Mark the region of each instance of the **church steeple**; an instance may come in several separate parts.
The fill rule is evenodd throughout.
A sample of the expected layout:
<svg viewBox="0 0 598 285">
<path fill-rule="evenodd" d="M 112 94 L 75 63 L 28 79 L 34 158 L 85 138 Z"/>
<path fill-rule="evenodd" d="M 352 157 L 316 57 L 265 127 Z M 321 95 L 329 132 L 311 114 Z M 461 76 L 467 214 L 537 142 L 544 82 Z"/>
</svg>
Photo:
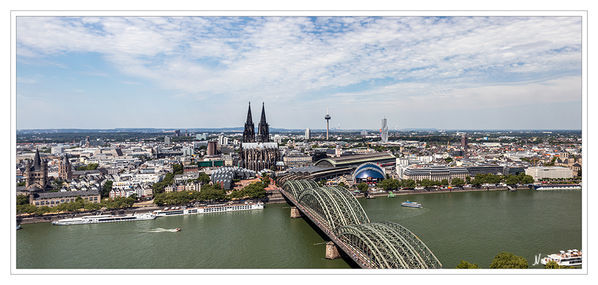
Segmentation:
<svg viewBox="0 0 598 285">
<path fill-rule="evenodd" d="M 269 126 L 267 123 L 266 119 L 264 103 L 263 102 L 260 122 L 258 126 L 258 141 L 263 142 L 268 142 L 270 141 L 269 136 Z"/>
<path fill-rule="evenodd" d="M 35 170 L 40 170 L 41 168 L 41 160 L 39 152 L 39 149 L 36 149 L 36 152 L 34 157 L 33 166 Z"/>
<path fill-rule="evenodd" d="M 251 107 L 249 101 L 249 106 L 248 110 L 247 117 L 244 129 L 243 138 L 242 142 L 255 142 L 255 129 L 254 125 L 252 121 Z"/>
</svg>

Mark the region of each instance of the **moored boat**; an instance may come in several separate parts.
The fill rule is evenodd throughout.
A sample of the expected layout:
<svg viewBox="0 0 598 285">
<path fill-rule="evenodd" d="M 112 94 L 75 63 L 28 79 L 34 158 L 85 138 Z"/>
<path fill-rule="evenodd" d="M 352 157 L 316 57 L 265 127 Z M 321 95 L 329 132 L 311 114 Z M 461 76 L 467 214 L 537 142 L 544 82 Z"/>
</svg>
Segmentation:
<svg viewBox="0 0 598 285">
<path fill-rule="evenodd" d="M 172 207 L 154 211 L 153 214 L 159 217 L 166 216 L 174 216 L 195 214 L 212 213 L 227 212 L 248 210 L 263 209 L 265 205 L 261 202 L 253 203 L 255 202 L 246 202 L 242 204 L 223 204 L 213 205 L 202 207 Z"/>
<path fill-rule="evenodd" d="M 112 215 L 94 215 L 72 218 L 57 220 L 52 222 L 53 225 L 69 225 L 88 224 L 103 223 L 120 222 L 131 221 L 152 220 L 156 218 L 155 214 L 147 213 L 142 214 L 135 214 L 122 216 Z"/>
<path fill-rule="evenodd" d="M 557 262 L 556 263 L 561 266 L 580 266 L 582 263 L 582 252 L 575 249 L 570 250 L 565 251 L 567 252 L 561 250 L 559 253 L 551 254 L 541 259 L 541 263 L 544 265 L 551 261 Z"/>
</svg>

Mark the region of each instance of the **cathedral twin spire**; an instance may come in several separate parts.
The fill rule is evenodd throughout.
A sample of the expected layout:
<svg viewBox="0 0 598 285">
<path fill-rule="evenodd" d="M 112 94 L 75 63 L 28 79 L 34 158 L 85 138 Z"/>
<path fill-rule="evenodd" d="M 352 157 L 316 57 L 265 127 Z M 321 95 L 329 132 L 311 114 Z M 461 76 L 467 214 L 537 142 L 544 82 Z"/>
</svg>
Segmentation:
<svg viewBox="0 0 598 285">
<path fill-rule="evenodd" d="M 249 102 L 248 114 L 247 112 L 247 118 L 243 135 L 243 142 L 270 142 L 269 135 L 269 126 L 266 120 L 264 102 L 262 106 L 261 118 L 258 127 L 257 139 L 255 133 L 255 128 L 252 120 L 251 107 Z"/>
</svg>

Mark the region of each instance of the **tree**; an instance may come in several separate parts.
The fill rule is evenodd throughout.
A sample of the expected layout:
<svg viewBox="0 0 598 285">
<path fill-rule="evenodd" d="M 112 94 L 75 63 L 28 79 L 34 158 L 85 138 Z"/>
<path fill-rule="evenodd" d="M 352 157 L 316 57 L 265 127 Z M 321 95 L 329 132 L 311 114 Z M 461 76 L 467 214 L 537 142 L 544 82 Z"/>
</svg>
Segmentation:
<svg viewBox="0 0 598 285">
<path fill-rule="evenodd" d="M 495 256 L 490 265 L 490 268 L 495 269 L 524 269 L 528 268 L 528 261 L 523 257 L 514 255 L 514 254 L 506 252 L 501 252 Z"/>
<path fill-rule="evenodd" d="M 178 174 L 182 174 L 183 172 L 183 166 L 184 165 L 176 163 L 178 164 L 173 164 L 173 172 L 175 175 Z"/>
<path fill-rule="evenodd" d="M 387 191 L 395 190 L 400 187 L 401 183 L 398 180 L 394 179 L 386 179 L 377 184 L 380 186 L 380 187 Z"/>
<path fill-rule="evenodd" d="M 440 183 L 440 185 L 444 186 L 448 186 L 449 184 L 448 180 L 447 179 L 443 179 Z"/>
<path fill-rule="evenodd" d="M 451 183 L 453 186 L 460 187 L 461 187 L 466 183 L 462 180 L 464 179 L 458 178 L 453 178 L 455 179 L 452 179 Z"/>
<path fill-rule="evenodd" d="M 445 160 L 446 163 L 449 163 L 453 161 L 454 160 L 450 157 L 447 157 Z"/>
<path fill-rule="evenodd" d="M 104 184 L 101 191 L 101 196 L 102 198 L 109 197 L 109 194 L 112 189 L 113 181 L 109 180 L 107 180 Z"/>
<path fill-rule="evenodd" d="M 270 183 L 270 178 L 268 174 L 264 174 L 261 179 L 262 183 L 263 183 L 264 187 L 268 187 Z"/>
<path fill-rule="evenodd" d="M 196 180 L 202 184 L 208 184 L 210 181 L 210 176 L 207 174 L 202 172 L 198 174 L 200 175 L 199 176 Z"/>
<path fill-rule="evenodd" d="M 27 205 L 29 204 L 29 200 L 28 196 L 24 195 L 17 195 L 17 205 Z"/>
<path fill-rule="evenodd" d="M 366 193 L 369 188 L 369 185 L 367 183 L 363 182 L 362 182 L 357 185 L 358 190 L 362 193 Z"/>
<path fill-rule="evenodd" d="M 416 186 L 416 182 L 414 180 L 410 179 L 405 179 L 407 180 L 402 180 L 401 183 L 401 187 L 410 188 L 414 188 Z"/>
<path fill-rule="evenodd" d="M 462 260 L 461 260 L 459 264 L 455 267 L 458 269 L 477 269 L 480 267 L 476 264 L 475 264 Z"/>
</svg>

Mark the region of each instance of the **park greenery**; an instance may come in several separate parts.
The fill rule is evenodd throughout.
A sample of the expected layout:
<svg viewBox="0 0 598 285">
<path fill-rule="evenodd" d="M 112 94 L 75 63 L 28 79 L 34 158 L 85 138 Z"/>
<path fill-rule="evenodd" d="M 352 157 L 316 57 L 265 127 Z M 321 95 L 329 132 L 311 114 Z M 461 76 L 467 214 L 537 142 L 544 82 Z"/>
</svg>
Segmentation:
<svg viewBox="0 0 598 285">
<path fill-rule="evenodd" d="M 123 197 L 112 199 L 104 199 L 99 203 L 90 202 L 78 197 L 72 202 L 62 203 L 54 207 L 30 205 L 28 202 L 28 198 L 24 195 L 17 196 L 17 214 L 27 214 L 25 213 L 41 215 L 49 213 L 74 212 L 91 211 L 103 209 L 111 210 L 118 209 L 128 208 L 132 206 L 136 200 L 136 197 L 132 196 L 127 198 Z M 26 198 L 27 202 L 24 203 Z M 24 198 L 19 196 L 24 196 Z"/>
<path fill-rule="evenodd" d="M 99 165 L 96 163 L 92 163 L 82 166 L 78 166 L 74 168 L 79 171 L 91 170 L 95 170 L 97 169 Z"/>
</svg>

